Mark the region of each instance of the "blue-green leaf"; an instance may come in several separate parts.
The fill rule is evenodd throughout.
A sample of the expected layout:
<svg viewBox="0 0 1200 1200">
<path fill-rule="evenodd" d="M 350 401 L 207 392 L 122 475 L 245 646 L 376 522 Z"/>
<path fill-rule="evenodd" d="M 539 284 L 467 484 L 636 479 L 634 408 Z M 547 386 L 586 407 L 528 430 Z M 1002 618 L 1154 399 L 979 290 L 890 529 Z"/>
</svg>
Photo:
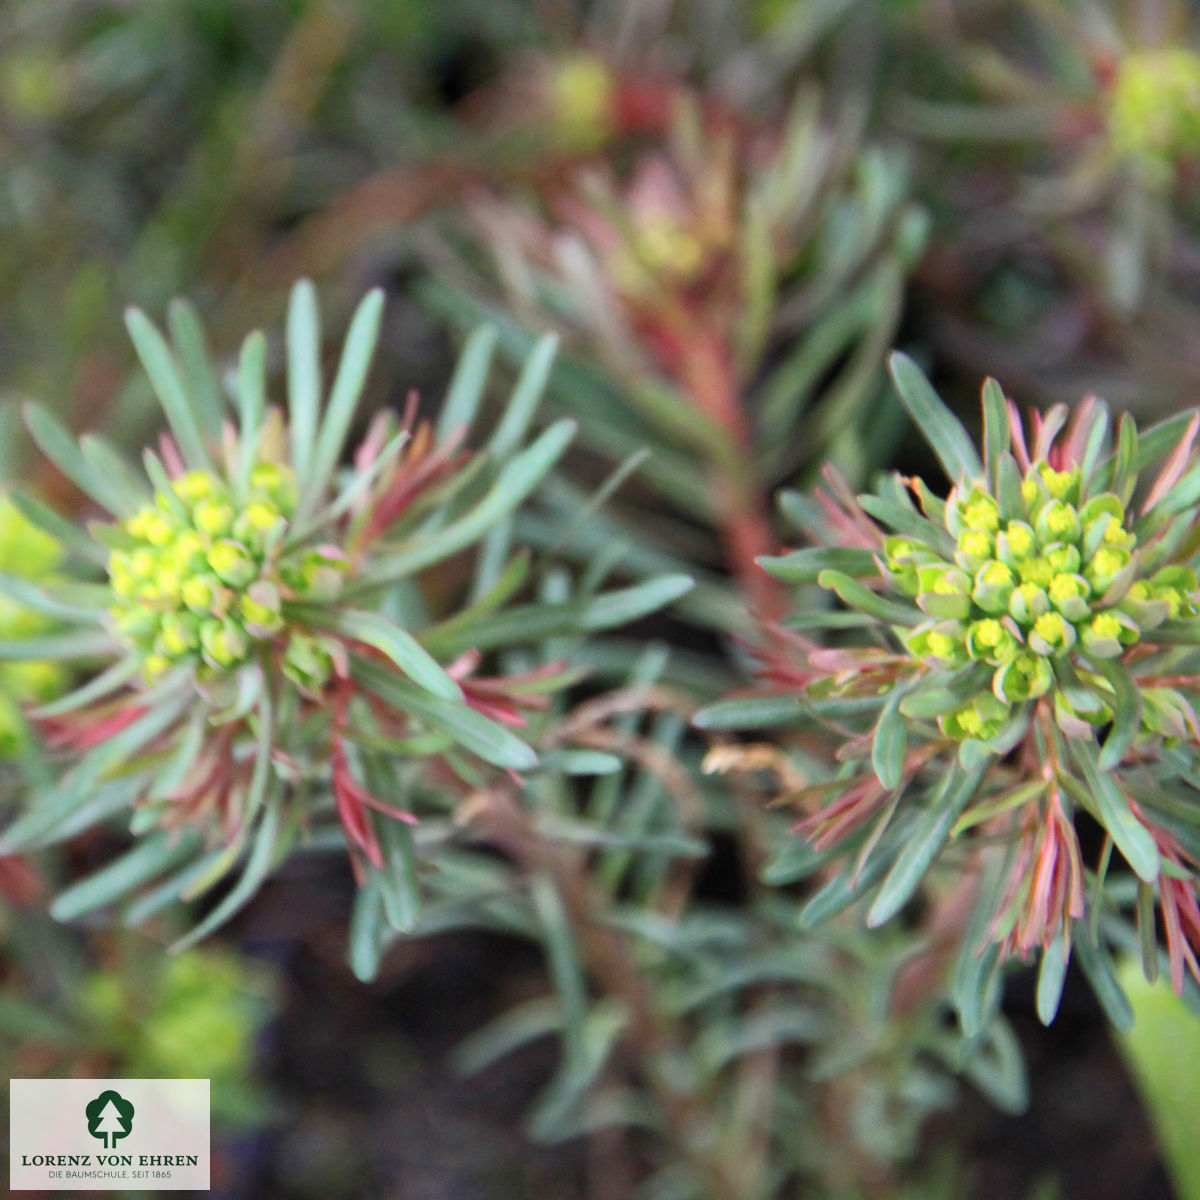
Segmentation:
<svg viewBox="0 0 1200 1200">
<path fill-rule="evenodd" d="M 93 466 L 84 455 L 74 437 L 60 421 L 40 405 L 30 402 L 23 407 L 25 422 L 37 446 L 76 486 L 109 512 L 119 516 L 128 510 L 128 499 L 115 484 Z"/>
<path fill-rule="evenodd" d="M 1068 967 L 1071 948 L 1069 939 L 1065 936 L 1058 936 L 1048 947 L 1043 950 L 1037 982 L 1036 1003 L 1038 1016 L 1043 1025 L 1050 1026 L 1058 1010 Z"/>
<path fill-rule="evenodd" d="M 942 401 L 914 361 L 902 353 L 894 352 L 889 361 L 891 372 L 904 407 L 941 462 L 952 482 L 959 483 L 964 479 L 976 480 L 983 476 L 983 467 L 976 450 L 962 425 Z"/>
<path fill-rule="evenodd" d="M 59 894 L 50 907 L 51 914 L 56 920 L 68 922 L 118 899 L 185 860 L 194 853 L 196 841 L 195 837 L 163 833 L 140 839 L 124 854 L 101 869 L 87 876 Z"/>
<path fill-rule="evenodd" d="M 212 439 L 220 438 L 222 424 L 222 404 L 220 388 L 213 370 L 203 327 L 193 306 L 185 300 L 175 299 L 168 306 L 168 324 L 183 371 L 185 383 L 193 411 L 203 432 Z"/>
<path fill-rule="evenodd" d="M 292 459 L 298 478 L 303 481 L 309 478 L 318 423 L 322 388 L 320 323 L 315 288 L 310 280 L 301 280 L 292 288 L 287 317 L 287 377 Z"/>
<path fill-rule="evenodd" d="M 456 432 L 469 428 L 483 398 L 487 377 L 497 340 L 497 331 L 494 326 L 486 325 L 475 330 L 470 336 L 458 362 L 440 414 L 436 430 L 438 441 L 444 441 Z"/>
<path fill-rule="evenodd" d="M 982 771 L 966 772 L 955 765 L 946 775 L 942 786 L 930 801 L 929 806 L 921 816 L 876 896 L 867 917 L 867 926 L 876 927 L 884 923 L 897 913 L 911 897 L 945 843 L 956 821 L 977 789 L 982 778 Z"/>
<path fill-rule="evenodd" d="M 181 380 L 170 348 L 156 326 L 138 309 L 132 308 L 126 311 L 126 325 L 136 351 L 150 381 L 185 461 L 194 468 L 211 470 L 211 462 L 205 449 L 201 430 Z"/>
<path fill-rule="evenodd" d="M 362 394 L 378 339 L 384 304 L 384 292 L 375 288 L 361 302 L 353 317 L 346 339 L 343 353 L 317 440 L 310 478 L 303 483 L 309 510 L 324 489 L 339 460 L 346 437 Z"/>
<path fill-rule="evenodd" d="M 315 627 L 327 629 L 375 648 L 385 655 L 412 681 L 434 695 L 453 701 L 462 702 L 462 690 L 420 643 L 408 632 L 379 614 L 350 610 L 314 609 L 305 611 Z"/>
<path fill-rule="evenodd" d="M 904 693 L 902 688 L 894 687 L 876 725 L 872 746 L 872 762 L 875 773 L 881 784 L 890 791 L 898 787 L 902 781 L 909 721 L 901 711 L 899 705 Z"/>
<path fill-rule="evenodd" d="M 515 451 L 522 441 L 545 390 L 558 348 L 557 335 L 548 334 L 541 337 L 525 360 L 506 410 L 497 427 L 489 445 L 490 452 L 499 460 L 503 460 Z"/>
</svg>

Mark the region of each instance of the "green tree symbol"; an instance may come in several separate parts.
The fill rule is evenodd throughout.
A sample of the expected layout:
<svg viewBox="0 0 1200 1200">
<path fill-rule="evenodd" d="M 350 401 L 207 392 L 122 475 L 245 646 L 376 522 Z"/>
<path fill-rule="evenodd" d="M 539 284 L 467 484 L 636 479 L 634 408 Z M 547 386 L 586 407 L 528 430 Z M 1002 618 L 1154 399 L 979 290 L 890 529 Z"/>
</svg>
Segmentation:
<svg viewBox="0 0 1200 1200">
<path fill-rule="evenodd" d="M 129 1135 L 132 1129 L 134 1110 L 134 1105 L 114 1090 L 106 1090 L 86 1106 L 85 1111 L 89 1132 L 94 1137 L 103 1140 L 106 1149 L 113 1149 L 116 1141 Z"/>
</svg>

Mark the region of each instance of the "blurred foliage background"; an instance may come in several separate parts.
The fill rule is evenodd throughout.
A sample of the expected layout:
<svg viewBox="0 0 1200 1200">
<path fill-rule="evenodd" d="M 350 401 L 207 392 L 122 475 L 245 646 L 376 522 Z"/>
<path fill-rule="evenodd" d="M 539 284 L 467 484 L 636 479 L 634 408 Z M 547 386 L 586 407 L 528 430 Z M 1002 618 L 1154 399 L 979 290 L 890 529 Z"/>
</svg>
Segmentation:
<svg viewBox="0 0 1200 1200">
<path fill-rule="evenodd" d="M 467 331 L 493 321 L 501 385 L 547 330 L 562 339 L 548 403 L 581 423 L 569 470 L 549 483 L 558 521 L 537 509 L 518 525 L 524 543 L 632 580 L 685 569 L 698 585 L 669 616 L 588 651 L 598 679 L 622 682 L 634 670 L 704 701 L 747 676 L 749 615 L 779 619 L 783 600 L 753 560 L 787 542 L 771 493 L 811 486 L 828 459 L 858 484 L 880 467 L 925 465 L 881 370 L 886 351 L 903 343 L 972 425 L 980 378 L 995 374 L 1021 402 L 1075 401 L 1091 390 L 1149 420 L 1192 403 L 1199 375 L 1200 18 L 1181 0 L 1059 4 L 1046 0 L 526 0 L 7 0 L 0 8 L 0 445 L 5 476 L 82 515 L 83 499 L 33 453 L 13 413 L 29 397 L 135 451 L 157 427 L 120 320 L 130 303 L 157 315 L 185 293 L 202 313 L 217 361 L 228 363 L 247 329 L 279 327 L 294 278 L 318 281 L 331 347 L 367 287 L 384 286 L 389 302 L 369 402 L 401 406 L 410 388 L 434 415 Z M 562 1089 L 546 1098 L 555 1060 L 531 1004 L 546 990 L 541 955 L 505 932 L 445 932 L 394 944 L 367 987 L 344 964 L 353 882 L 340 858 L 296 859 L 217 942 L 166 961 L 167 920 L 132 934 L 93 920 L 64 930 L 42 914 L 47 893 L 102 861 L 116 834 L 98 833 L 30 859 L 0 859 L 0 1057 L 11 1073 L 211 1074 L 222 1157 L 215 1192 L 231 1197 L 612 1198 L 634 1196 L 657 1162 L 646 1141 L 617 1139 L 598 1110 L 572 1125 Z M 929 1061 L 954 1062 L 945 1013 L 902 969 L 941 961 L 908 931 L 868 944 L 850 921 L 829 950 L 791 953 L 799 906 L 782 822 L 755 824 L 753 780 L 731 801 L 700 797 L 708 859 L 697 871 L 701 908 L 663 937 L 652 968 L 686 1035 L 706 1030 L 713 1079 L 724 1079 L 721 1037 L 801 1047 L 810 1033 L 746 1019 L 765 980 L 807 991 L 815 975 L 837 979 L 818 1007 L 826 1058 L 754 1059 L 729 1099 L 753 1107 L 781 1073 L 833 1083 L 817 1093 L 797 1081 L 773 1130 L 730 1119 L 762 1161 L 791 1139 L 785 1167 L 747 1176 L 747 1200 L 769 1195 L 1063 1197 L 1170 1196 L 1147 1118 L 1090 998 L 1071 978 L 1055 1030 L 1037 1027 L 1030 981 L 1019 976 L 1005 1004 L 1034 1080 L 1028 1115 L 1002 1117 L 975 1097 L 959 1103 Z M 0 740 L 13 772 L 29 748 L 21 707 L 65 686 L 51 671 L 3 667 Z M 8 573 L 52 576 L 56 561 L 9 506 L 0 509 L 0 556 Z M 991 1102 L 1016 1112 L 1027 1098 L 1006 1031 L 974 1081 Z M 690 948 L 718 945 L 747 987 L 729 1006 Z M 671 757 L 699 759 L 676 714 L 660 713 L 646 736 Z M 609 859 L 613 894 L 652 885 Z M 6 637 L 38 633 L 4 603 Z M 530 1019 L 475 1032 L 519 1007 Z M 672 648 L 659 665 L 641 656 L 649 643 Z"/>
</svg>

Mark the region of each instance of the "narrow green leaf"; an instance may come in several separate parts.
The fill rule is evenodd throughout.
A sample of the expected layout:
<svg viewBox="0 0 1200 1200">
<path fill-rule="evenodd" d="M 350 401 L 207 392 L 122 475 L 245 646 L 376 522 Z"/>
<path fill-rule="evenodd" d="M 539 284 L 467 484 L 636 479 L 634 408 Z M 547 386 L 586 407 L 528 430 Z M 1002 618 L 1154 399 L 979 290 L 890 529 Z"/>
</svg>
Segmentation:
<svg viewBox="0 0 1200 1200">
<path fill-rule="evenodd" d="M 996 496 L 1005 520 L 1013 520 L 1022 518 L 1026 510 L 1021 491 L 1021 474 L 1015 459 L 1009 452 L 1000 456 L 997 468 Z"/>
<path fill-rule="evenodd" d="M 457 1069 L 465 1075 L 476 1074 L 527 1043 L 558 1031 L 562 1024 L 562 1012 L 555 997 L 545 996 L 521 1003 L 469 1035 L 453 1050 L 453 1062 Z"/>
<path fill-rule="evenodd" d="M 902 402 L 911 417 L 941 462 L 952 482 L 957 484 L 965 479 L 976 480 L 983 476 L 983 468 L 975 448 L 963 427 L 942 401 L 914 361 L 900 352 L 894 352 L 889 361 L 890 369 Z"/>
<path fill-rule="evenodd" d="M 1155 913 L 1155 887 L 1139 879 L 1138 884 L 1136 911 L 1144 980 L 1151 985 L 1157 981 L 1159 973 L 1159 961 L 1160 951 L 1158 943 Z M 1190 873 L 1187 881 L 1191 883 Z"/>
<path fill-rule="evenodd" d="M 436 431 L 438 441 L 445 440 L 457 431 L 469 428 L 482 400 L 491 363 L 497 340 L 497 331 L 494 326 L 486 325 L 475 330 L 470 336 L 458 362 L 440 413 Z"/>
<path fill-rule="evenodd" d="M 894 687 L 876 725 L 872 747 L 872 762 L 875 773 L 881 784 L 890 791 L 898 787 L 902 780 L 907 741 L 908 720 L 900 710 L 899 704 L 904 694 L 903 688 Z"/>
<path fill-rule="evenodd" d="M 1069 938 L 1061 936 L 1053 941 L 1049 947 L 1043 950 L 1037 982 L 1036 1003 L 1038 1016 L 1043 1025 L 1048 1026 L 1052 1023 L 1059 1007 L 1069 961 L 1071 947 Z"/>
<path fill-rule="evenodd" d="M 141 662 L 135 657 L 131 656 L 117 662 L 79 688 L 31 710 L 30 715 L 35 719 L 55 716 L 84 707 L 112 693 L 139 674 Z"/>
<path fill-rule="evenodd" d="M 384 870 L 378 873 L 385 916 L 392 927 L 401 932 L 411 932 L 416 925 L 421 909 L 421 898 L 419 874 L 413 834 L 409 826 L 400 820 L 386 819 L 380 822 L 379 834 L 384 860 Z M 373 790 L 378 790 L 373 782 Z"/>
<path fill-rule="evenodd" d="M 100 624 L 104 615 L 104 609 L 76 604 L 58 598 L 45 589 L 27 580 L 0 572 L 0 593 L 21 607 L 60 621 L 85 624 Z"/>
<path fill-rule="evenodd" d="M 839 571 L 825 570 L 818 577 L 818 585 L 834 592 L 849 606 L 891 624 L 915 626 L 926 619 L 925 614 L 914 606 L 909 606 L 887 599 Z"/>
<path fill-rule="evenodd" d="M 498 461 L 504 460 L 515 451 L 522 441 L 545 390 L 558 348 L 558 337 L 553 334 L 546 334 L 539 339 L 525 360 L 508 404 L 489 445 L 490 451 Z"/>
<path fill-rule="evenodd" d="M 1076 939 L 1074 950 L 1075 957 L 1112 1024 L 1120 1033 L 1128 1033 L 1134 1026 L 1134 1015 L 1129 1000 L 1119 982 L 1110 957 L 1106 950 L 1094 945 L 1087 936 Z"/>
<path fill-rule="evenodd" d="M 39 448 L 71 482 L 110 513 L 119 516 L 128 510 L 128 500 L 116 485 L 93 466 L 84 455 L 74 437 L 58 419 L 40 405 L 31 402 L 26 404 L 23 411 L 27 428 Z"/>
<path fill-rule="evenodd" d="M 1147 467 L 1165 457 L 1179 442 L 1186 433 L 1194 415 L 1194 410 L 1188 410 L 1164 419 L 1140 433 L 1135 451 L 1131 457 L 1131 464 L 1133 471 L 1139 473 Z"/>
<path fill-rule="evenodd" d="M 229 920 L 251 900 L 272 866 L 276 850 L 280 825 L 280 804 L 268 801 L 265 806 L 247 863 L 236 883 L 224 897 L 202 921 L 186 935 L 170 946 L 169 953 L 178 954 L 195 945 Z"/>
<path fill-rule="evenodd" d="M 1133 814 L 1126 799 L 1109 772 L 1099 769 L 1094 747 L 1071 740 L 1069 744 L 1073 757 L 1080 767 L 1098 811 L 1099 819 L 1128 863 L 1138 876 L 1147 882 L 1154 882 L 1159 875 L 1160 862 L 1157 847 L 1151 834 Z"/>
<path fill-rule="evenodd" d="M 466 648 L 484 649 L 511 644 L 538 641 L 551 637 L 586 633 L 621 627 L 671 604 L 692 589 L 693 583 L 689 576 L 671 575 L 626 588 L 598 594 L 584 599 L 554 604 L 529 604 L 456 626 L 448 632 L 434 629 L 424 638 L 427 645 L 446 655 L 455 654 Z"/>
<path fill-rule="evenodd" d="M 108 440 L 96 434 L 84 434 L 80 439 L 80 449 L 86 459 L 101 477 L 105 478 L 123 498 L 123 508 L 118 515 L 125 516 L 132 515 L 138 507 L 149 502 L 152 497 L 143 480 L 136 476 L 122 456 Z"/>
<path fill-rule="evenodd" d="M 194 307 L 185 300 L 175 299 L 168 306 L 168 325 L 183 372 L 183 376 L 192 409 L 204 434 L 215 440 L 220 437 L 223 417 L 221 391 L 213 368 L 203 327 Z"/>
<path fill-rule="evenodd" d="M 906 838 L 913 832 L 914 822 L 909 818 L 898 821 L 880 842 L 875 852 L 857 875 L 850 869 L 845 869 L 823 886 L 805 903 L 798 916 L 798 925 L 805 930 L 815 928 L 847 908 L 864 895 L 875 885 L 896 859 Z"/>
<path fill-rule="evenodd" d="M 999 466 L 1002 456 L 1009 451 L 1011 444 L 1011 430 L 1009 422 L 1008 402 L 999 383 L 989 377 L 983 385 L 984 441 L 984 457 L 989 480 L 993 489 L 997 489 L 999 481 Z"/>
<path fill-rule="evenodd" d="M 303 481 L 310 476 L 322 391 L 321 366 L 321 337 L 316 292 L 311 280 L 301 280 L 292 288 L 287 317 L 287 377 L 292 459 L 298 478 Z"/>
<path fill-rule="evenodd" d="M 530 882 L 530 896 L 540 927 L 549 969 L 563 1017 L 563 1032 L 564 1045 L 569 1062 L 578 1059 L 581 1047 L 579 1043 L 588 1011 L 588 993 L 577 949 L 577 938 L 570 924 L 566 909 L 551 877 L 537 873 Z"/>
<path fill-rule="evenodd" d="M 701 709 L 693 718 L 693 724 L 700 729 L 743 729 L 760 728 L 788 724 L 808 715 L 802 700 L 797 694 L 750 697 L 719 702 Z"/>
<path fill-rule="evenodd" d="M 947 772 L 943 784 L 919 819 L 911 835 L 877 894 L 867 917 L 867 925 L 873 928 L 883 924 L 898 912 L 911 897 L 945 843 L 953 826 L 978 787 L 983 775 L 983 771 L 965 772 L 956 766 Z"/>
<path fill-rule="evenodd" d="M 1111 419 L 1107 406 L 1102 401 L 1096 401 L 1096 417 L 1090 431 L 1084 454 L 1080 464 L 1080 475 L 1085 485 L 1094 495 L 1102 490 L 1098 467 L 1101 457 L 1108 450 Z"/>
<path fill-rule="evenodd" d="M 815 582 L 823 570 L 832 569 L 851 576 L 877 576 L 879 572 L 875 552 L 865 549 L 846 547 L 817 547 L 799 550 L 780 556 L 764 556 L 757 560 L 760 566 L 771 575 L 788 582 L 800 583 Z"/>
<path fill-rule="evenodd" d="M 576 429 L 575 421 L 563 420 L 556 423 L 545 431 L 527 448 L 509 460 L 501 470 L 491 490 L 469 513 L 439 530 L 432 536 L 418 536 L 414 544 L 406 547 L 402 544 L 390 552 L 383 566 L 364 578 L 360 587 L 352 590 L 368 590 L 403 578 L 425 567 L 448 558 L 480 538 L 491 526 L 517 508 L 538 485 L 564 452 Z"/>
<path fill-rule="evenodd" d="M 122 913 L 122 923 L 128 928 L 136 928 L 169 907 L 179 902 L 199 880 L 212 871 L 214 865 L 224 853 L 224 847 L 219 847 L 174 872 L 130 902 Z"/>
<path fill-rule="evenodd" d="M 455 738 L 464 748 L 496 766 L 517 770 L 530 770 L 538 763 L 534 750 L 504 727 L 474 711 L 461 702 L 454 702 L 415 687 L 375 664 L 356 657 L 352 662 L 352 674 L 385 701 Z"/>
<path fill-rule="evenodd" d="M 1098 765 L 1100 772 L 1110 772 L 1121 763 L 1141 728 L 1143 708 L 1142 696 L 1139 687 L 1128 671 L 1117 662 L 1101 660 L 1092 665 L 1111 685 L 1114 692 L 1112 727 L 1101 749 Z"/>
<path fill-rule="evenodd" d="M 346 339 L 343 353 L 317 439 L 311 473 L 304 485 L 309 510 L 325 489 L 326 484 L 337 465 L 369 372 L 378 339 L 384 306 L 384 292 L 374 288 L 361 302 L 353 317 Z"/>
<path fill-rule="evenodd" d="M 196 842 L 194 837 L 163 833 L 140 839 L 124 854 L 108 865 L 86 877 L 60 893 L 51 905 L 50 912 L 56 920 L 68 922 L 115 901 L 190 857 L 195 852 Z"/>
<path fill-rule="evenodd" d="M 1118 428 L 1118 443 L 1116 452 L 1113 458 L 1113 470 L 1112 479 L 1109 489 L 1121 498 L 1122 502 L 1128 504 L 1135 487 L 1137 475 L 1136 461 L 1138 456 L 1138 436 L 1136 424 L 1131 416 L 1127 413 L 1122 415 Z"/>
<path fill-rule="evenodd" d="M 170 348 L 158 329 L 142 311 L 132 307 L 126 311 L 126 325 L 137 354 L 150 381 L 183 457 L 190 466 L 200 469 L 211 469 L 212 464 L 205 449 L 202 434 L 182 383 Z"/>
<path fill-rule="evenodd" d="M 408 632 L 379 614 L 352 610 L 319 609 L 315 607 L 296 611 L 316 627 L 338 633 L 379 650 L 412 681 L 432 694 L 451 701 L 462 702 L 463 693 L 459 686 L 421 644 Z"/>
<path fill-rule="evenodd" d="M 0 641 L 0 662 L 26 662 L 42 660 L 60 661 L 69 659 L 105 657 L 113 653 L 114 647 L 113 639 L 108 633 L 87 631 L 24 639 Z"/>
<path fill-rule="evenodd" d="M 257 457 L 259 439 L 266 397 L 266 340 L 262 332 L 254 332 L 243 341 L 239 355 L 237 382 L 237 394 L 240 417 L 239 456 L 236 482 L 239 494 L 244 496 L 249 484 L 249 479 Z"/>
<path fill-rule="evenodd" d="M 363 886 L 357 890 L 350 922 L 348 938 L 348 955 L 351 968 L 356 978 L 362 983 L 372 983 L 377 976 L 383 951 L 394 936 L 386 920 L 383 897 L 383 885 L 377 873 L 372 872 Z"/>
<path fill-rule="evenodd" d="M 963 1073 L 998 1110 L 1011 1115 L 1018 1115 L 1028 1108 L 1029 1093 L 1021 1047 L 1008 1024 L 1001 1020 L 991 1023 L 985 1033 L 983 1045 L 974 1045 L 962 1068 Z"/>
<path fill-rule="evenodd" d="M 22 492 L 14 489 L 7 493 L 8 498 L 24 518 L 59 544 L 65 552 L 100 565 L 107 563 L 109 554 L 73 522 L 67 520 L 46 505 Z"/>
</svg>

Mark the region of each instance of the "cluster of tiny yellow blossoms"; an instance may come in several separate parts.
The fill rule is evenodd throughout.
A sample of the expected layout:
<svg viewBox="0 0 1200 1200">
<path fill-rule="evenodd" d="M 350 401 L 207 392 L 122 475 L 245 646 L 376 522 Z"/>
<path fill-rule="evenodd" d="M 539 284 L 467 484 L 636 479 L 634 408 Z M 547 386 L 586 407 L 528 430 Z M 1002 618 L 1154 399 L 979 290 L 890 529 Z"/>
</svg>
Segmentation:
<svg viewBox="0 0 1200 1200">
<path fill-rule="evenodd" d="M 945 524 L 956 545 L 952 558 L 914 538 L 892 537 L 885 542 L 885 567 L 894 587 L 913 597 L 930 619 L 914 629 L 906 640 L 909 653 L 933 667 L 961 667 L 974 662 L 992 667 L 991 689 L 963 708 L 940 718 L 943 731 L 954 738 L 991 738 L 1000 731 L 1015 705 L 1047 694 L 1068 663 L 1102 694 L 1106 688 L 1102 676 L 1088 670 L 1090 662 L 1117 657 L 1163 620 L 1197 615 L 1197 576 L 1190 568 L 1169 565 L 1141 578 L 1136 535 L 1127 527 L 1125 507 L 1116 494 L 1101 494 L 1079 504 L 1081 482 L 1079 469 L 1058 470 L 1039 462 L 1021 480 L 1019 515 L 1007 520 L 997 499 L 979 487 L 953 490 L 946 503 Z M 1093 709 L 1070 714 L 1096 726 L 1112 717 L 1102 703 Z M 1059 692 L 1056 704 L 1071 703 Z"/>
<path fill-rule="evenodd" d="M 140 652 L 144 676 L 151 681 L 175 665 L 193 665 L 199 673 L 211 675 L 235 670 L 250 660 L 263 645 L 287 634 L 283 664 L 285 672 L 309 684 L 317 683 L 328 667 L 321 639 L 287 626 L 284 605 L 289 602 L 320 603 L 334 599 L 341 589 L 346 564 L 335 547 L 285 549 L 284 538 L 296 507 L 297 489 L 291 468 L 262 462 L 252 469 L 245 497 L 238 504 L 228 484 L 214 474 L 196 470 L 183 475 L 120 526 L 107 567 L 115 600 L 111 613 L 119 636 Z"/>
<path fill-rule="evenodd" d="M 1130 53 L 1121 60 L 1113 82 L 1109 120 L 1109 134 L 1116 151 L 1148 162 L 1171 162 L 1200 156 L 1200 56 L 1188 49 L 1175 47 Z"/>
</svg>

